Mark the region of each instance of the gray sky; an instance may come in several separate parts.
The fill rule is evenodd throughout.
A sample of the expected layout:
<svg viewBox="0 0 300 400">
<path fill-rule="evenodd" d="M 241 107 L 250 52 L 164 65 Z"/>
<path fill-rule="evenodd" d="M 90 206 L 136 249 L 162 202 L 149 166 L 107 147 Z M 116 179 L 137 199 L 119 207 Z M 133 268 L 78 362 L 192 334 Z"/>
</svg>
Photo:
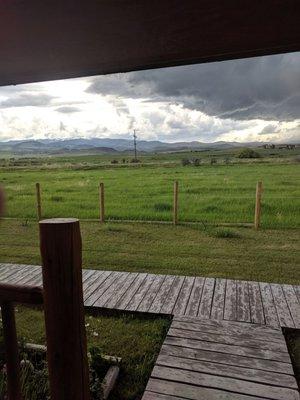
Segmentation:
<svg viewBox="0 0 300 400">
<path fill-rule="evenodd" d="M 220 140 L 255 141 L 300 141 L 300 52 L 290 54 L 178 67 L 86 78 L 74 79 L 6 87 L 0 87 L 0 140 L 19 139 L 98 137 L 127 138 L 131 135 L 133 128 L 137 128 L 139 137 L 146 140 L 181 141 L 197 140 L 207 142 Z"/>
</svg>

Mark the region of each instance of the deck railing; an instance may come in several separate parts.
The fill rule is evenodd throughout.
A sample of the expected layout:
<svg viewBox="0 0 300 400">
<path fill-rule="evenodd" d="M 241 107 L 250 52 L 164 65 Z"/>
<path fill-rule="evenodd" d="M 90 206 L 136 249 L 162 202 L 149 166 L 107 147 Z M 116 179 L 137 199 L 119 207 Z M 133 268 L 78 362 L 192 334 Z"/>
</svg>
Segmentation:
<svg viewBox="0 0 300 400">
<path fill-rule="evenodd" d="M 86 336 L 84 320 L 84 311 L 82 281 L 81 241 L 79 221 L 75 219 L 53 219 L 40 221 L 40 243 L 42 260 L 43 288 L 5 284 L 0 284 L 0 301 L 1 307 L 8 382 L 7 389 L 9 400 L 22 400 L 20 380 L 20 365 L 14 308 L 14 303 L 29 304 L 43 304 L 45 319 L 47 346 L 47 357 L 51 400 L 90 400 Z"/>
</svg>

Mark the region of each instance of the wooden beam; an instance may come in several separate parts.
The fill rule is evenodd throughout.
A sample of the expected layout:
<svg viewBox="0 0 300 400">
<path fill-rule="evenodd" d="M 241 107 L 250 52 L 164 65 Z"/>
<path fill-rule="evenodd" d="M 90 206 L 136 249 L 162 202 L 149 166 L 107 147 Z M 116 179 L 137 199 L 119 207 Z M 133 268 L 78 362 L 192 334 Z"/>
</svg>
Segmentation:
<svg viewBox="0 0 300 400">
<path fill-rule="evenodd" d="M 226 0 L 95 0 L 70 2 L 66 0 L 26 0 L 5 0 L 0 3 L 0 85 L 5 85 L 119 72 L 248 57 L 295 51 L 300 51 L 300 2 L 296 0 Z"/>
<path fill-rule="evenodd" d="M 47 354 L 51 400 L 90 400 L 89 385 L 89 377 L 87 355 L 87 347 L 84 317 L 82 278 L 82 249 L 79 220 L 71 219 L 57 219 L 43 220 L 39 222 L 40 232 L 40 244 L 43 267 L 44 306 L 47 344 Z"/>
<path fill-rule="evenodd" d="M 43 292 L 41 288 L 36 286 L 27 286 L 17 285 L 5 283 L 0 283 L 0 302 L 7 302 L 27 304 L 43 304 Z"/>
<path fill-rule="evenodd" d="M 1 302 L 1 309 L 3 328 L 3 336 L 4 342 L 6 363 L 7 373 L 7 384 L 8 400 L 22 400 L 21 388 L 20 381 L 20 365 L 18 347 L 16 328 L 14 309 L 12 303 L 8 302 Z"/>
</svg>

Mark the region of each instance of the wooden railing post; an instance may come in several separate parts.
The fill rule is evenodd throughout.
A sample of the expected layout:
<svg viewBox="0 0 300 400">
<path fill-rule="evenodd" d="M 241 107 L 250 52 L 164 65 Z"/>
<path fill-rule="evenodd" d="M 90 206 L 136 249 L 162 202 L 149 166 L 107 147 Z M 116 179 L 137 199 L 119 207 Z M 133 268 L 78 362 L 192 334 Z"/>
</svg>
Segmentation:
<svg viewBox="0 0 300 400">
<path fill-rule="evenodd" d="M 254 225 L 256 230 L 259 229 L 260 225 L 261 215 L 261 206 L 262 188 L 262 182 L 260 181 L 261 182 L 257 182 L 256 191 L 256 195 L 255 214 L 255 218 Z"/>
<path fill-rule="evenodd" d="M 2 302 L 1 306 L 1 310 L 3 326 L 3 333 L 5 349 L 6 358 L 7 378 L 7 391 L 9 400 L 21 400 L 22 398 L 21 394 L 20 375 L 20 362 L 19 358 L 17 337 L 15 319 L 13 303 L 9 302 Z"/>
<path fill-rule="evenodd" d="M 100 221 L 102 224 L 105 220 L 105 216 L 104 195 L 104 183 L 101 182 L 99 186 L 99 205 L 100 217 Z"/>
<path fill-rule="evenodd" d="M 178 181 L 175 181 L 174 184 L 174 190 L 173 197 L 174 195 L 173 202 L 173 223 L 175 226 L 178 222 Z"/>
<path fill-rule="evenodd" d="M 44 308 L 47 342 L 47 355 L 49 374 L 51 400 L 90 400 L 89 380 L 84 312 L 82 281 L 82 248 L 79 221 L 75 219 L 51 219 L 40 221 L 40 245 L 43 269 Z"/>
<path fill-rule="evenodd" d="M 41 205 L 41 201 L 40 184 L 38 183 L 36 183 L 36 192 L 37 208 L 37 213 L 38 221 L 40 221 L 42 217 Z"/>
</svg>

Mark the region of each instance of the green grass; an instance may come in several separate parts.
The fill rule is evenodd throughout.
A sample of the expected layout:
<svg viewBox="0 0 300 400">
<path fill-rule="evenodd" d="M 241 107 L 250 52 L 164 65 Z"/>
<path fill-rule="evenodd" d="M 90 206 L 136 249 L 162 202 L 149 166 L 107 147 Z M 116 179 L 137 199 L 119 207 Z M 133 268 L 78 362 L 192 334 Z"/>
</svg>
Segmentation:
<svg viewBox="0 0 300 400">
<path fill-rule="evenodd" d="M 88 268 L 170 274 L 210 276 L 215 277 L 227 277 L 241 279 L 300 284 L 299 251 L 299 233 L 296 229 L 276 230 L 264 230 L 256 231 L 251 228 L 206 228 L 202 225 L 176 226 L 161 224 L 118 223 L 109 223 L 102 225 L 96 222 L 81 222 L 81 229 L 83 241 L 83 267 Z M 6 220 L 1 222 L 0 245 L 0 258 L 1 262 L 40 264 L 40 259 L 38 239 L 38 225 L 35 221 L 13 220 Z"/>
<path fill-rule="evenodd" d="M 121 314 L 115 317 L 86 315 L 86 327 L 88 343 L 88 347 L 93 346 L 98 346 L 103 354 L 121 357 L 122 359 L 120 374 L 116 387 L 110 397 L 111 400 L 127 400 L 140 399 L 165 336 L 169 324 L 169 320 L 160 318 L 153 319 L 139 318 L 133 316 Z M 18 336 L 24 338 L 26 342 L 45 344 L 45 333 L 43 313 L 37 309 L 31 309 L 24 307 L 18 307 L 16 314 Z"/>
<path fill-rule="evenodd" d="M 298 211 L 300 207 L 300 164 L 257 163 L 251 164 L 221 165 L 205 165 L 198 167 L 173 165 L 145 166 L 107 167 L 103 169 L 77 170 L 62 168 L 52 170 L 37 169 L 1 171 L 1 180 L 7 192 L 7 217 L 36 218 L 35 193 L 35 183 L 40 181 L 42 196 L 42 209 L 44 217 L 65 217 L 70 216 L 86 219 L 98 218 L 99 213 L 98 194 L 98 181 L 103 181 L 105 185 L 106 216 L 110 219 L 121 219 L 170 221 L 172 217 L 173 181 L 179 180 L 179 221 L 202 221 L 208 223 L 253 223 L 256 181 L 262 180 L 264 189 L 262 204 L 262 226 L 266 228 L 296 228 L 300 226 L 300 219 Z"/>
</svg>

